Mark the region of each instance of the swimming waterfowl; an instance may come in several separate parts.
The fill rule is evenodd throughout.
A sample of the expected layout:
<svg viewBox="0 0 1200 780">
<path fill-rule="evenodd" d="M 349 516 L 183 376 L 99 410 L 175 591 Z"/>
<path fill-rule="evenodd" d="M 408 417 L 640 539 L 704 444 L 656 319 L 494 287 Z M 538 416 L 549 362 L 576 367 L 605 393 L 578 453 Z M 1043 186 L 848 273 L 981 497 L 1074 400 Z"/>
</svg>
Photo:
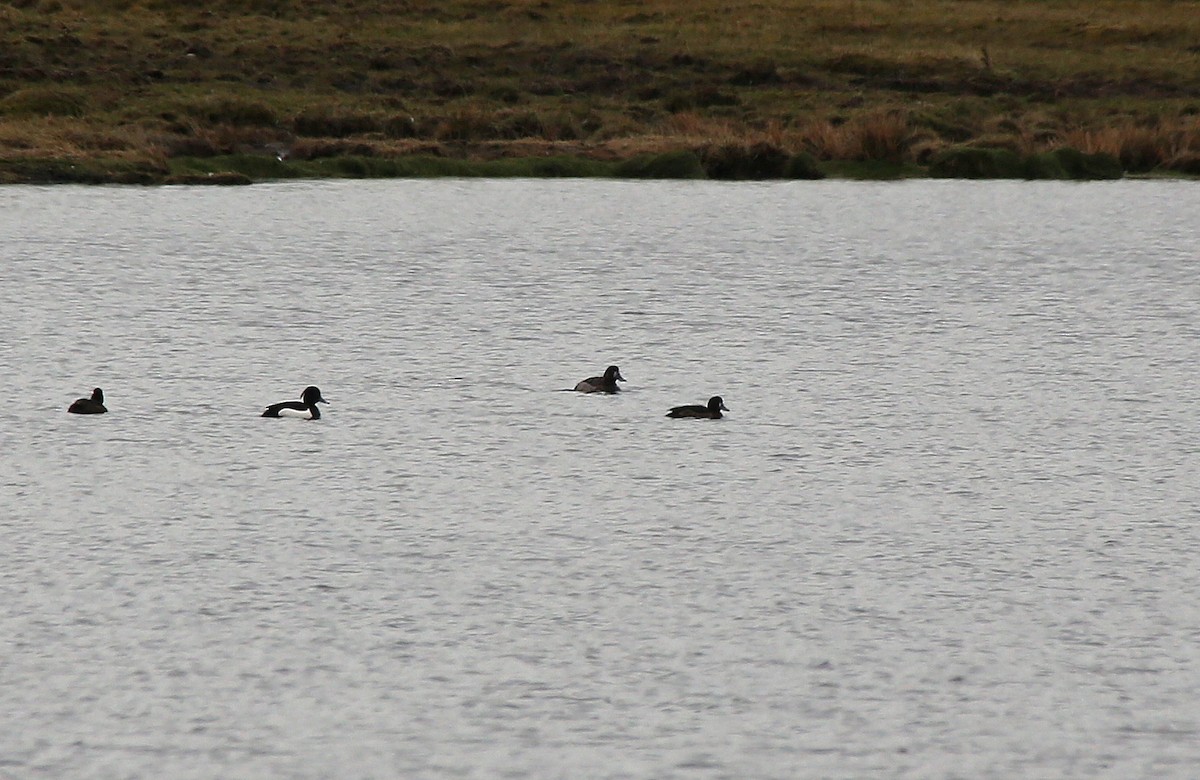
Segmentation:
<svg viewBox="0 0 1200 780">
<path fill-rule="evenodd" d="M 104 404 L 104 396 L 101 388 L 95 388 L 90 398 L 79 398 L 70 405 L 68 409 L 68 413 L 81 414 L 102 414 L 108 411 Z"/>
<path fill-rule="evenodd" d="M 612 365 L 607 368 L 602 376 L 591 377 L 580 381 L 573 389 L 578 392 L 589 393 L 618 393 L 621 388 L 617 385 L 617 381 L 627 381 L 620 373 L 619 369 L 616 365 Z"/>
<path fill-rule="evenodd" d="M 268 406 L 261 416 L 276 418 L 284 416 L 296 416 L 305 419 L 320 419 L 321 415 L 316 403 L 330 403 L 323 398 L 320 389 L 314 386 L 308 386 L 302 393 L 301 401 L 286 401 Z"/>
<path fill-rule="evenodd" d="M 729 411 L 720 396 L 712 396 L 706 405 L 685 405 L 672 408 L 666 416 L 673 418 L 694 418 L 719 419 L 723 417 L 721 410 Z"/>
</svg>

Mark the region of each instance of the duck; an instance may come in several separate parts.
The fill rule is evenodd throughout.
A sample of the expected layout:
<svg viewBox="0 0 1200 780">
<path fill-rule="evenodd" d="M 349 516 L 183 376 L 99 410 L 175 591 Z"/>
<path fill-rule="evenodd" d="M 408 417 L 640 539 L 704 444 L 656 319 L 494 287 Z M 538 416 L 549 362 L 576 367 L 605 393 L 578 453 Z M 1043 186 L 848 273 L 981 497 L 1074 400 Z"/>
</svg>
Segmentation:
<svg viewBox="0 0 1200 780">
<path fill-rule="evenodd" d="M 309 386 L 304 389 L 300 401 L 288 401 L 277 403 L 267 407 L 261 416 L 275 418 L 286 416 L 313 420 L 320 419 L 321 415 L 316 403 L 330 403 L 322 397 L 320 389 L 314 386 Z"/>
<path fill-rule="evenodd" d="M 591 377 L 581 381 L 574 387 L 574 391 L 585 393 L 615 393 L 620 392 L 620 388 L 617 384 L 618 381 L 626 381 L 616 365 L 609 365 L 602 376 Z"/>
<path fill-rule="evenodd" d="M 104 404 L 104 395 L 102 389 L 97 387 L 93 390 L 90 398 L 79 398 L 70 405 L 68 409 L 68 413 L 79 414 L 102 414 L 108 411 Z"/>
<path fill-rule="evenodd" d="M 729 411 L 720 396 L 712 396 L 706 405 L 686 405 L 673 407 L 666 416 L 673 418 L 690 418 L 719 419 L 723 417 L 722 410 Z"/>
</svg>

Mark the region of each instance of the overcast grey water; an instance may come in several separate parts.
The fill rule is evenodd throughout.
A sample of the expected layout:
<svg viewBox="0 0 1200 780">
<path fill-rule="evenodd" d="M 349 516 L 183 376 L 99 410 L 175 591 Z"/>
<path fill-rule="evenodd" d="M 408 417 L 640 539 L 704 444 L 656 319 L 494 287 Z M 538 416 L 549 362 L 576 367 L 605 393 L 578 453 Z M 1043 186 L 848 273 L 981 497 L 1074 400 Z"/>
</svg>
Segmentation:
<svg viewBox="0 0 1200 780">
<path fill-rule="evenodd" d="M 1192 778 L 1200 765 L 1200 184 L 1179 182 L 628 183 L 604 181 L 441 180 L 289 183 L 236 188 L 0 187 L 0 370 L 0 778 Z M 262 419 L 265 405 L 295 398 L 311 383 L 330 401 L 319 421 Z M 720 394 L 731 411 L 721 421 L 666 419 L 666 409 Z M 609 397 L 561 391 L 617 363 L 626 391 Z M 102 386 L 110 413 L 68 416 L 66 406 Z"/>
</svg>

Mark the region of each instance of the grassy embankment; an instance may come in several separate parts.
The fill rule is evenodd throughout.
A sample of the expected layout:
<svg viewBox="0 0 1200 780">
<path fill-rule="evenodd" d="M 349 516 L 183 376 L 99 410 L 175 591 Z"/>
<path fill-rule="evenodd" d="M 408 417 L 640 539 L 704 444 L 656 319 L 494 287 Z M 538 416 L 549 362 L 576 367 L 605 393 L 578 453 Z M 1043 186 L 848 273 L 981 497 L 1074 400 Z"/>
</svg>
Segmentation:
<svg viewBox="0 0 1200 780">
<path fill-rule="evenodd" d="M 0 181 L 241 181 L 300 176 L 541 175 L 702 176 L 721 178 L 942 175 L 1080 178 L 1152 173 L 1200 175 L 1200 5 L 1194 0 L 840 0 L 762 0 L 737 6 L 711 0 L 221 0 L 192 4 L 163 0 L 20 0 L 0 7 Z"/>
</svg>

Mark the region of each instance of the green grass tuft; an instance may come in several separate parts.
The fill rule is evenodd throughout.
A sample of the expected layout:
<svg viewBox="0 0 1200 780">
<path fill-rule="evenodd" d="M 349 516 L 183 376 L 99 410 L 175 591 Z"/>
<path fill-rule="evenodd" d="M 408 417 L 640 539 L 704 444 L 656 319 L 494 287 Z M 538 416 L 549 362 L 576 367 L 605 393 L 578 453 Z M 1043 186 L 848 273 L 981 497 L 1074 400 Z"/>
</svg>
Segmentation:
<svg viewBox="0 0 1200 780">
<path fill-rule="evenodd" d="M 789 158 L 782 172 L 782 178 L 798 180 L 817 180 L 825 178 L 826 174 L 821 169 L 818 163 L 813 156 L 805 152 L 800 152 Z"/>
<path fill-rule="evenodd" d="M 37 86 L 17 90 L 0 100 L 0 114 L 11 116 L 40 117 L 80 117 L 87 113 L 89 105 L 87 95 L 82 90 Z"/>
<path fill-rule="evenodd" d="M 675 151 L 661 154 L 651 154 L 639 155 L 619 163 L 614 168 L 613 175 L 619 178 L 650 179 L 702 179 L 706 177 L 705 169 L 699 157 L 691 151 Z"/>
<path fill-rule="evenodd" d="M 1063 147 L 1049 153 L 1061 167 L 1068 178 L 1082 180 L 1109 180 L 1122 178 L 1123 173 L 1121 163 L 1111 155 L 1103 153 L 1096 153 L 1088 154 L 1072 148 Z"/>
<path fill-rule="evenodd" d="M 565 178 L 590 178 L 610 176 L 613 166 L 609 163 L 574 157 L 556 156 L 544 158 L 512 158 L 488 162 L 484 169 L 487 175 L 500 177 Z"/>
<path fill-rule="evenodd" d="M 1011 150 L 1005 149 L 966 147 L 956 147 L 944 151 L 934 156 L 929 165 L 929 176 L 937 178 L 997 179 L 1019 179 L 1027 177 L 1027 169 L 1021 157 Z"/>
</svg>

